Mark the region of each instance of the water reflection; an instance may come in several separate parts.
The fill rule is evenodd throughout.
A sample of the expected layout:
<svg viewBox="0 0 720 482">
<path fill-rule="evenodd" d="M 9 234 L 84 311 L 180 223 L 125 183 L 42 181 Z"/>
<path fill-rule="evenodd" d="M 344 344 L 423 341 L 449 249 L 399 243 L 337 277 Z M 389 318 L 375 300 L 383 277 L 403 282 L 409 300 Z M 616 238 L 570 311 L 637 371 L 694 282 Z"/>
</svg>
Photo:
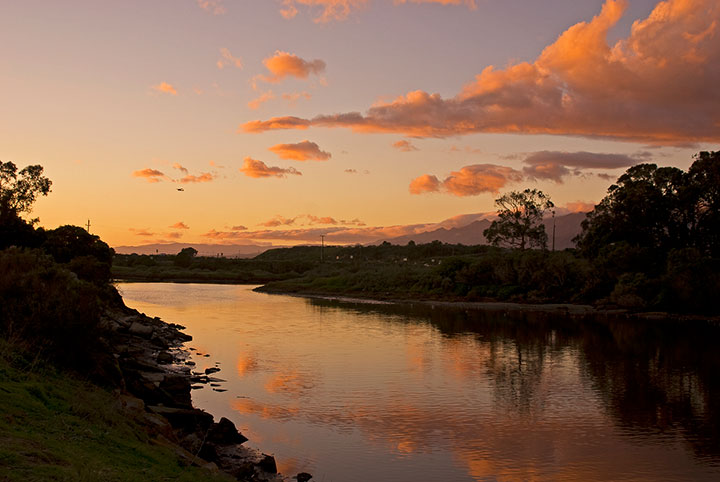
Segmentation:
<svg viewBox="0 0 720 482">
<path fill-rule="evenodd" d="M 276 454 L 282 471 L 305 470 L 326 481 L 605 480 L 717 480 L 720 476 L 718 389 L 714 374 L 720 366 L 720 357 L 713 348 L 719 329 L 704 325 L 666 325 L 629 323 L 616 320 L 592 321 L 540 313 L 479 312 L 426 306 L 373 305 L 261 295 L 245 287 L 147 284 L 122 286 L 126 303 L 151 314 L 186 325 L 197 343 L 213 355 L 202 363 L 220 363 L 228 392 L 193 391 L 194 402 L 219 416 L 229 416 L 262 449 Z"/>
<path fill-rule="evenodd" d="M 648 323 L 608 318 L 599 320 L 581 316 L 560 318 L 548 313 L 512 313 L 446 309 L 424 304 L 404 305 L 375 305 L 325 300 L 307 300 L 312 306 L 339 307 L 359 313 L 407 314 L 406 319 L 388 318 L 396 321 L 426 320 L 450 338 L 446 346 L 452 362 L 445 367 L 454 376 L 492 380 L 495 405 L 509 411 L 531 414 L 533 409 L 543 410 L 543 371 L 547 366 L 566 367 L 574 356 L 578 359 L 582 378 L 599 395 L 606 411 L 625 435 L 667 437 L 675 433 L 681 435 L 701 457 L 717 463 L 720 446 L 720 352 L 716 347 L 720 328 L 704 322 L 656 322 Z M 477 346 L 467 345 L 467 335 L 481 342 Z M 420 355 L 415 355 L 415 363 L 421 366 L 428 362 Z"/>
</svg>

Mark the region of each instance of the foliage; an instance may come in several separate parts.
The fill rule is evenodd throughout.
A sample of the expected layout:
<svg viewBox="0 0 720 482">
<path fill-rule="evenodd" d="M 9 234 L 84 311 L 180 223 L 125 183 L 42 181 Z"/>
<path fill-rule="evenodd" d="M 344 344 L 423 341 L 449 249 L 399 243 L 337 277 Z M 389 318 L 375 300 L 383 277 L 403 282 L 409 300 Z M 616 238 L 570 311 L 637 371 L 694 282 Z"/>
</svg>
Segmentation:
<svg viewBox="0 0 720 482">
<path fill-rule="evenodd" d="M 13 163 L 0 161 L 0 223 L 7 217 L 13 217 L 23 213 L 30 212 L 31 207 L 38 195 L 47 195 L 50 191 L 51 181 L 42 175 L 43 167 L 39 165 L 33 165 L 27 166 L 18 172 L 17 166 Z"/>
<path fill-rule="evenodd" d="M 80 278 L 100 285 L 109 283 L 111 278 L 111 267 L 114 251 L 96 235 L 92 235 L 83 228 L 76 226 L 66 225 L 46 232 L 45 240 L 42 247 L 56 262 L 66 264 L 67 268 L 77 274 Z"/>
<path fill-rule="evenodd" d="M 555 206 L 548 196 L 541 191 L 534 189 L 526 189 L 522 191 L 512 191 L 495 200 L 495 204 L 498 208 L 498 220 L 493 221 L 490 227 L 485 230 L 483 234 L 490 243 L 496 246 L 504 246 L 523 250 L 529 247 L 545 248 L 547 244 L 547 236 L 544 225 L 542 223 L 544 213 Z"/>
<path fill-rule="evenodd" d="M 99 346 L 97 329 L 101 310 L 100 290 L 97 286 L 82 280 L 68 270 L 53 262 L 51 258 L 39 250 L 29 250 L 10 248 L 0 252 L 0 333 L 4 339 L 13 340 L 26 347 L 31 352 L 42 358 L 48 358 L 64 366 L 80 368 L 91 359 L 94 352 Z"/>
<path fill-rule="evenodd" d="M 720 152 L 700 152 L 688 173 L 673 167 L 658 167 L 654 164 L 639 164 L 628 169 L 608 190 L 608 194 L 594 209 L 583 223 L 583 231 L 577 239 L 577 245 L 584 255 L 594 259 L 603 247 L 622 241 L 632 246 L 651 249 L 663 257 L 672 249 L 696 248 L 706 255 L 720 256 Z"/>
<path fill-rule="evenodd" d="M 186 247 L 181 250 L 176 256 L 174 262 L 176 266 L 188 268 L 193 262 L 193 258 L 197 255 L 198 251 L 191 247 Z"/>
</svg>

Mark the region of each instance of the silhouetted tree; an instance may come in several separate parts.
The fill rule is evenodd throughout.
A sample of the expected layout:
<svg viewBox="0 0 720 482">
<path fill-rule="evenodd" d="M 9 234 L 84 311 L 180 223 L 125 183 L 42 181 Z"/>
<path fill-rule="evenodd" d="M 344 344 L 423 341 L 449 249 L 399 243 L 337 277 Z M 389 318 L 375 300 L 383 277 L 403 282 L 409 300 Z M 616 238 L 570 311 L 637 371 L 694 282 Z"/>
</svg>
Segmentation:
<svg viewBox="0 0 720 482">
<path fill-rule="evenodd" d="M 529 247 L 545 248 L 547 244 L 547 236 L 542 220 L 545 212 L 555 206 L 548 196 L 541 191 L 534 189 L 526 189 L 522 191 L 512 191 L 495 200 L 495 204 L 498 208 L 499 219 L 494 221 L 483 233 L 487 240 L 492 244 L 498 246 L 504 246 L 523 250 Z"/>
<path fill-rule="evenodd" d="M 193 258 L 197 255 L 198 251 L 192 247 L 188 247 L 182 249 L 176 256 L 174 261 L 174 265 L 187 268 L 192 264 Z"/>
<path fill-rule="evenodd" d="M 35 230 L 32 225 L 37 220 L 26 221 L 19 217 L 21 213 L 30 212 L 32 204 L 39 195 L 46 195 L 50 190 L 51 181 L 42 175 L 43 168 L 38 165 L 28 166 L 19 171 L 14 163 L 0 161 L 0 249 L 15 245 L 17 246 L 36 247 L 43 243 L 43 230 Z"/>
<path fill-rule="evenodd" d="M 658 167 L 654 164 L 639 164 L 628 169 L 608 190 L 607 196 L 589 213 L 582 225 L 583 230 L 576 240 L 577 245 L 586 256 L 596 257 L 604 247 L 621 242 L 633 247 L 645 248 L 663 254 L 675 249 L 696 248 L 705 254 L 720 255 L 720 152 L 700 152 L 688 173 L 673 167 Z"/>
<path fill-rule="evenodd" d="M 17 166 L 13 163 L 0 161 L 0 219 L 10 216 L 18 216 L 22 213 L 30 212 L 32 206 L 38 195 L 47 195 L 50 191 L 51 181 L 42 175 L 43 167 L 39 165 L 29 165 L 18 172 Z"/>
</svg>

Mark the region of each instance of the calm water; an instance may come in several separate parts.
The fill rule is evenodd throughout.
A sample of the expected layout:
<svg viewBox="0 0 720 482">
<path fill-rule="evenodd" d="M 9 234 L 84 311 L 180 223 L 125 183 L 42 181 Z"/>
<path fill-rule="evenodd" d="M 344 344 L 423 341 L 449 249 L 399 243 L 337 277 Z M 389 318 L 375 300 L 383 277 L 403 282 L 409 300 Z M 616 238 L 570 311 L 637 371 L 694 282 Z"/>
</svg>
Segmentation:
<svg viewBox="0 0 720 482">
<path fill-rule="evenodd" d="M 149 315 L 185 325 L 194 339 L 189 345 L 202 354 L 193 356 L 198 368 L 220 366 L 221 393 L 208 386 L 192 392 L 195 405 L 233 420 L 254 446 L 276 456 L 282 473 L 312 472 L 318 482 L 371 481 L 649 480 L 720 480 L 720 352 L 717 348 L 720 329 L 700 326 L 577 323 L 544 315 L 504 315 L 410 307 L 342 303 L 254 293 L 249 286 L 135 283 L 118 285 L 127 304 Z"/>
</svg>

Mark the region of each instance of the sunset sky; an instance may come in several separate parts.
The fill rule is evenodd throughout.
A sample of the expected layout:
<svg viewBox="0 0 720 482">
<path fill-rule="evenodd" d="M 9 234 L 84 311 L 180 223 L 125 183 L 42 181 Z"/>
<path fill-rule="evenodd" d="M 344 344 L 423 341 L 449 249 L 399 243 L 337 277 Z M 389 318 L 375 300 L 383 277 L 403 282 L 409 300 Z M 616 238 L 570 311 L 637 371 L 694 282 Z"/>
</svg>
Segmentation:
<svg viewBox="0 0 720 482">
<path fill-rule="evenodd" d="M 45 227 L 86 224 L 112 246 L 163 242 L 313 244 L 325 233 L 331 242 L 349 243 L 407 234 L 453 218 L 467 222 L 469 214 L 492 212 L 494 199 L 506 191 L 535 187 L 549 194 L 561 213 L 591 208 L 626 167 L 643 161 L 688 169 L 695 152 L 720 148 L 720 3 L 716 0 L 330 0 L 27 0 L 0 2 L 0 161 L 43 165 L 53 183 L 51 195 L 38 201 L 32 215 Z"/>
</svg>

